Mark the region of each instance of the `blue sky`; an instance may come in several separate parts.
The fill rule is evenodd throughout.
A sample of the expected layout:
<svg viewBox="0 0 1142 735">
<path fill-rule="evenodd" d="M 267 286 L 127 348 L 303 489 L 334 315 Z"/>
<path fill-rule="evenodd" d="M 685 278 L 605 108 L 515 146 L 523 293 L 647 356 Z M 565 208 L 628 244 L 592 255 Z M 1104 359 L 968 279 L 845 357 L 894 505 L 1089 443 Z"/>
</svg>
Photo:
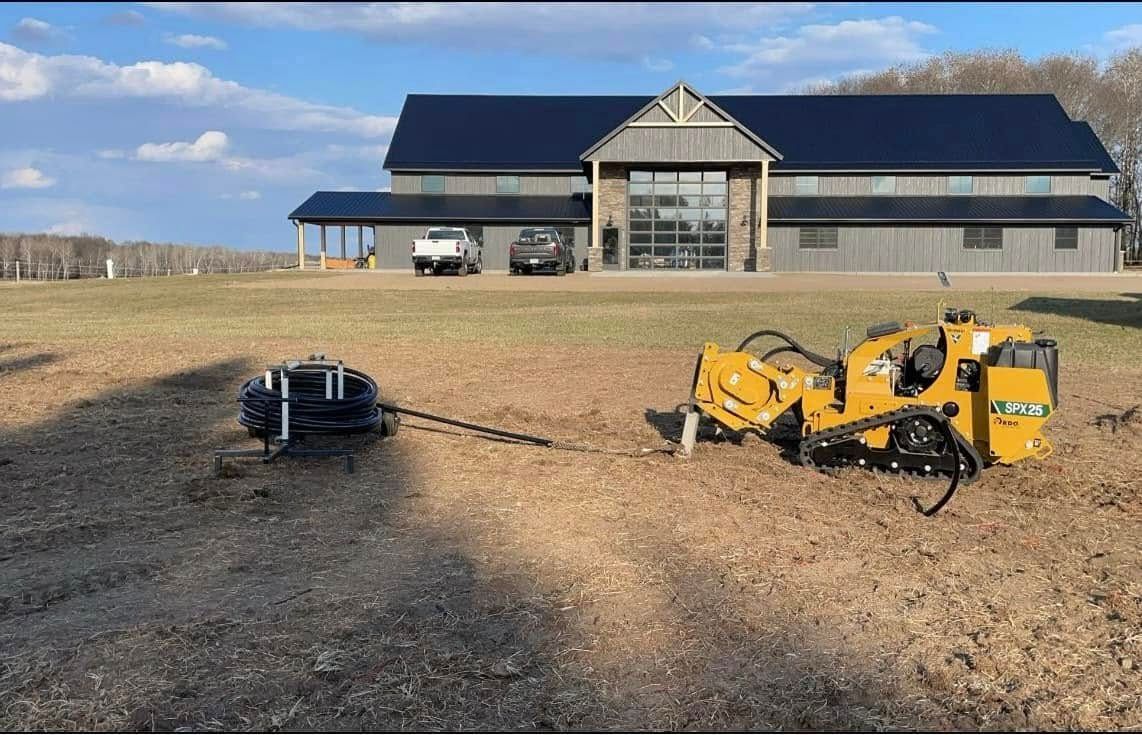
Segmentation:
<svg viewBox="0 0 1142 735">
<path fill-rule="evenodd" d="M 1117 49 L 1142 44 L 1142 4 L 709 4 L 306 4 L 1 4 L 0 11 L 0 231 L 87 232 L 111 237 L 287 250 L 293 245 L 287 213 L 316 189 L 384 189 L 390 183 L 380 164 L 404 97 L 408 92 L 657 93 L 682 77 L 706 93 L 794 91 L 806 84 L 915 60 L 950 49 L 1015 48 L 1031 57 L 1075 50 L 1103 58 Z"/>
</svg>

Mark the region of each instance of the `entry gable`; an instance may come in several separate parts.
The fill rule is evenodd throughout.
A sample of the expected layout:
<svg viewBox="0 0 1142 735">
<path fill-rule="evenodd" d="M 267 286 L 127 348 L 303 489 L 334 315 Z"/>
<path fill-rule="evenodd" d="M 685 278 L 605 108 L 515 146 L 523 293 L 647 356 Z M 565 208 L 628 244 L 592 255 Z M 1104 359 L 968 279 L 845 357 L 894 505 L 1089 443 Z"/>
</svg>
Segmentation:
<svg viewBox="0 0 1142 735">
<path fill-rule="evenodd" d="M 684 161 L 781 160 L 782 154 L 707 98 L 684 82 L 680 81 L 651 101 L 593 145 L 580 156 L 581 160 Z"/>
</svg>

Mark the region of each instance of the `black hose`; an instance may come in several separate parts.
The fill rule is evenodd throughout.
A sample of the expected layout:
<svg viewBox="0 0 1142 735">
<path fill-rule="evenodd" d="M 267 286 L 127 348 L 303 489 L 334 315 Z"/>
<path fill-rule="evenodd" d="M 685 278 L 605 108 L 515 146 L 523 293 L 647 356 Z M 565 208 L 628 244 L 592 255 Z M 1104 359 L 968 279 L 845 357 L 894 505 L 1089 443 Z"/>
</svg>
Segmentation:
<svg viewBox="0 0 1142 735">
<path fill-rule="evenodd" d="M 344 367 L 344 399 L 326 399 L 326 376 L 332 368 L 303 364 L 289 372 L 289 435 L 322 434 L 349 434 L 371 431 L 379 425 L 382 416 L 376 405 L 379 394 L 378 387 L 374 380 L 365 373 Z M 266 387 L 264 376 L 257 376 L 244 383 L 239 391 L 240 411 L 238 420 L 240 424 L 260 433 L 267 430 L 276 436 L 281 434 L 282 399 L 279 383 L 277 391 Z M 334 395 L 336 395 L 336 372 L 333 368 Z"/>
<path fill-rule="evenodd" d="M 787 334 L 776 330 L 762 329 L 748 336 L 738 347 L 736 351 L 740 352 L 745 351 L 749 344 L 760 337 L 771 336 L 784 340 L 796 352 L 820 367 L 828 367 L 833 365 L 836 361 L 806 349 Z"/>
<path fill-rule="evenodd" d="M 555 440 L 543 437 L 513 432 L 445 417 L 386 403 L 377 403 L 378 407 L 389 412 L 408 415 L 444 424 L 531 444 L 542 446 L 551 447 L 556 444 Z"/>
<path fill-rule="evenodd" d="M 953 473 L 949 485 L 944 494 L 934 505 L 926 509 L 921 506 L 918 499 L 914 497 L 913 501 L 917 509 L 926 517 L 931 517 L 941 510 L 952 498 L 958 487 L 961 477 L 961 453 L 951 422 L 944 420 L 939 423 L 952 455 L 953 465 Z"/>
</svg>

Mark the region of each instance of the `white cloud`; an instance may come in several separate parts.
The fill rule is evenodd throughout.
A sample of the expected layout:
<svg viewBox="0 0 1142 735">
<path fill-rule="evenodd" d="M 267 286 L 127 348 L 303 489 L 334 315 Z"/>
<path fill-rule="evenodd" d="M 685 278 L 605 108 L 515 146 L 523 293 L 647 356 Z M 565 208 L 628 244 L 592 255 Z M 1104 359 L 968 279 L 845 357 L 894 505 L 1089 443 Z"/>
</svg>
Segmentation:
<svg viewBox="0 0 1142 735">
<path fill-rule="evenodd" d="M 247 190 L 239 192 L 238 194 L 222 194 L 219 198 L 226 200 L 234 200 L 253 201 L 261 199 L 261 193 L 256 190 Z"/>
<path fill-rule="evenodd" d="M 639 62 L 644 56 L 678 44 L 666 39 L 685 39 L 697 32 L 713 34 L 723 29 L 756 32 L 813 10 L 813 3 L 665 3 L 627 2 L 618 3 L 578 2 L 542 3 L 415 3 L 393 2 L 357 3 L 147 3 L 158 10 L 258 27 L 281 27 L 309 31 L 337 31 L 363 36 L 382 43 L 406 43 L 454 47 L 457 43 L 470 50 L 499 52 L 505 49 L 504 39 L 509 39 L 511 51 Z"/>
<path fill-rule="evenodd" d="M 923 59 L 929 55 L 920 44 L 920 38 L 938 31 L 932 25 L 893 16 L 879 19 L 847 20 L 831 25 L 815 24 L 801 26 L 791 35 L 764 37 L 755 42 L 732 44 L 727 50 L 745 55 L 741 61 L 719 70 L 732 77 L 768 82 L 773 80 L 779 71 L 782 78 L 817 79 L 853 73 L 857 69 L 875 67 Z"/>
<path fill-rule="evenodd" d="M 1142 23 L 1134 23 L 1107 32 L 1105 35 L 1106 40 L 1113 46 L 1115 50 L 1122 50 L 1138 46 L 1142 46 Z"/>
<path fill-rule="evenodd" d="M 145 22 L 145 17 L 137 11 L 133 10 L 125 10 L 105 17 L 104 21 L 110 25 L 127 26 L 142 26 Z"/>
<path fill-rule="evenodd" d="M 191 34 L 184 34 L 178 35 L 168 34 L 164 39 L 167 43 L 187 49 L 205 48 L 217 50 L 224 50 L 228 48 L 226 42 L 218 38 L 212 36 Z"/>
<path fill-rule="evenodd" d="M 317 104 L 269 91 L 249 87 L 216 77 L 205 67 L 195 63 L 147 61 L 121 66 L 90 56 L 66 55 L 45 55 L 26 51 L 0 42 L 0 102 L 35 100 L 51 95 L 55 98 L 140 98 L 157 99 L 177 105 L 218 108 L 240 116 L 249 124 L 270 129 L 343 133 L 368 138 L 389 135 L 395 126 L 396 117 L 369 115 L 351 108 Z"/>
<path fill-rule="evenodd" d="M 642 61 L 643 67 L 649 71 L 656 72 L 664 72 L 668 71 L 674 67 L 673 62 L 668 59 L 645 56 Z"/>
<path fill-rule="evenodd" d="M 32 43 L 50 42 L 66 35 L 62 30 L 45 21 L 36 18 L 24 17 L 14 25 L 11 31 L 11 36 L 20 41 Z"/>
<path fill-rule="evenodd" d="M 104 149 L 97 151 L 97 155 L 100 159 L 109 160 L 122 159 L 126 157 L 125 151 L 117 149 Z"/>
<path fill-rule="evenodd" d="M 51 225 L 46 229 L 49 234 L 69 235 L 74 236 L 93 233 L 96 231 L 86 223 L 79 221 L 66 221 Z"/>
<path fill-rule="evenodd" d="M 163 162 L 204 162 L 221 160 L 229 147 L 228 135 L 220 131 L 206 131 L 193 142 L 145 143 L 137 148 L 135 157 L 140 161 Z"/>
<path fill-rule="evenodd" d="M 49 188 L 55 184 L 56 180 L 47 176 L 39 170 L 30 166 L 7 171 L 0 178 L 0 189 L 38 189 Z"/>
</svg>

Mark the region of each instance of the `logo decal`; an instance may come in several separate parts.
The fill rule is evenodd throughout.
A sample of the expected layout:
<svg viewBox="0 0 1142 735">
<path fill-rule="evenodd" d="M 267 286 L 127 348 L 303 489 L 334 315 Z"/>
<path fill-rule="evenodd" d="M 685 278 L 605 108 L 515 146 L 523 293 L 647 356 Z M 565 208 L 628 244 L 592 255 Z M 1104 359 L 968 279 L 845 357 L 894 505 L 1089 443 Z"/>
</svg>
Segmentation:
<svg viewBox="0 0 1142 735">
<path fill-rule="evenodd" d="M 1023 416 L 1045 418 L 1050 415 L 1051 409 L 1050 404 L 999 400 L 991 400 L 991 413 L 1008 416 Z"/>
</svg>

